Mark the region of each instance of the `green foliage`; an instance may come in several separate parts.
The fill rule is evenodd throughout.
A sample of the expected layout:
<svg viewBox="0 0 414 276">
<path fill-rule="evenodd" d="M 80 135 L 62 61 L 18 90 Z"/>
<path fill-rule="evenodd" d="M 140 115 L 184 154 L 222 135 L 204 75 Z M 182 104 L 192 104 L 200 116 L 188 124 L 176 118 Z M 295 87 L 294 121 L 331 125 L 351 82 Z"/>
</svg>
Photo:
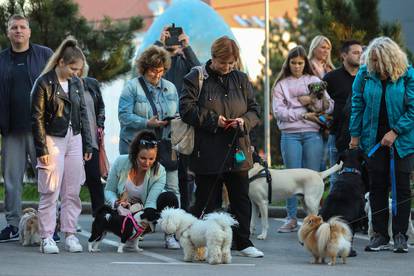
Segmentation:
<svg viewBox="0 0 414 276">
<path fill-rule="evenodd" d="M 0 47 L 4 48 L 9 46 L 9 42 L 7 38 L 7 21 L 10 15 L 17 13 L 22 14 L 29 18 L 32 32 L 31 41 L 48 46 L 53 50 L 57 48 L 63 39 L 69 35 L 72 35 L 77 38 L 86 56 L 90 69 L 89 75 L 103 82 L 113 80 L 118 76 L 130 70 L 130 62 L 133 52 L 133 45 L 132 41 L 134 32 L 143 27 L 142 18 L 134 17 L 128 21 L 122 22 L 114 22 L 110 18 L 106 18 L 98 25 L 94 27 L 89 24 L 84 17 L 80 16 L 78 5 L 72 0 L 9 0 L 0 6 L 0 26 L 1 30 L 0 39 Z"/>
</svg>

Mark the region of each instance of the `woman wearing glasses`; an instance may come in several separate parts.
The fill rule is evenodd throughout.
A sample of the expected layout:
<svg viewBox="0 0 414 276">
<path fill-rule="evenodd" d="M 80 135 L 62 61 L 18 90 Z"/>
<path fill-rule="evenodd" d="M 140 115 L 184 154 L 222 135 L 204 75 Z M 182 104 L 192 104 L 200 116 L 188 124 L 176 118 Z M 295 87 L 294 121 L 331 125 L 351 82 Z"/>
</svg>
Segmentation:
<svg viewBox="0 0 414 276">
<path fill-rule="evenodd" d="M 161 209 L 166 206 L 178 208 L 178 201 L 176 196 L 171 192 L 167 192 L 164 190 L 166 183 L 166 172 L 164 167 L 159 164 L 157 155 L 158 147 L 155 132 L 144 130 L 137 134 L 135 138 L 131 142 L 128 155 L 120 155 L 115 161 L 110 170 L 104 192 L 106 204 L 117 209 L 121 207 L 125 208 L 127 203 L 119 203 L 123 205 L 118 207 L 118 199 L 124 191 L 127 191 L 129 202 L 137 202 L 141 201 L 145 208 L 149 208 Z M 166 242 L 175 237 L 166 236 Z"/>
</svg>

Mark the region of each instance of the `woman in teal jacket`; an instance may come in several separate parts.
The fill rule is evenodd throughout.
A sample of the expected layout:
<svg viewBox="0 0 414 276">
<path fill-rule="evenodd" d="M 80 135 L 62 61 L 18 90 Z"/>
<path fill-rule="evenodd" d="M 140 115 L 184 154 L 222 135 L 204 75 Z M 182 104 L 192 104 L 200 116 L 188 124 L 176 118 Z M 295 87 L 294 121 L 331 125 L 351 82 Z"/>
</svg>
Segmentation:
<svg viewBox="0 0 414 276">
<path fill-rule="evenodd" d="M 387 37 L 380 37 L 373 40 L 368 47 L 366 57 L 366 66 L 362 66 L 357 75 L 353 84 L 352 109 L 350 124 L 350 131 L 351 137 L 350 148 L 360 147 L 367 154 L 378 142 L 382 146 L 374 153 L 368 161 L 368 166 L 370 181 L 370 202 L 373 216 L 372 221 L 375 234 L 371 239 L 365 251 L 376 251 L 389 249 L 388 220 L 388 200 L 391 181 L 390 159 L 394 150 L 395 163 L 397 212 L 392 219 L 392 224 L 394 244 L 394 252 L 403 253 L 408 251 L 406 235 L 411 204 L 410 175 L 413 166 L 414 140 L 414 70 L 408 63 L 406 55 L 393 40 Z"/>
<path fill-rule="evenodd" d="M 137 134 L 131 143 L 128 155 L 120 155 L 116 160 L 110 170 L 104 192 L 106 204 L 116 209 L 121 208 L 128 208 L 131 203 L 142 202 L 144 208 L 154 208 L 161 212 L 163 208 L 168 207 L 178 208 L 178 200 L 174 193 L 164 191 L 166 183 L 166 172 L 164 167 L 159 163 L 157 158 L 158 144 L 155 134 L 152 131 L 144 130 Z M 166 235 L 166 247 L 176 249 L 179 245 L 173 236 Z M 119 202 L 118 199 L 125 190 L 127 193 L 128 202 Z"/>
</svg>

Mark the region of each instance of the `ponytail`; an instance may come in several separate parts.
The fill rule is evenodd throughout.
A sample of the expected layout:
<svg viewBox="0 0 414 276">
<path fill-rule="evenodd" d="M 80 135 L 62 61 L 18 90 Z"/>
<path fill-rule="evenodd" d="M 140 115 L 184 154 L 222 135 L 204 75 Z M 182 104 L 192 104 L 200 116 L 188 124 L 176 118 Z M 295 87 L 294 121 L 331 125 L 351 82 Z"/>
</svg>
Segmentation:
<svg viewBox="0 0 414 276">
<path fill-rule="evenodd" d="M 77 40 L 72 36 L 68 36 L 59 46 L 54 53 L 49 59 L 46 65 L 41 74 L 42 75 L 54 69 L 60 60 L 63 59 L 64 64 L 71 64 L 80 59 L 85 62 L 85 57 L 82 51 L 78 45 Z"/>
</svg>

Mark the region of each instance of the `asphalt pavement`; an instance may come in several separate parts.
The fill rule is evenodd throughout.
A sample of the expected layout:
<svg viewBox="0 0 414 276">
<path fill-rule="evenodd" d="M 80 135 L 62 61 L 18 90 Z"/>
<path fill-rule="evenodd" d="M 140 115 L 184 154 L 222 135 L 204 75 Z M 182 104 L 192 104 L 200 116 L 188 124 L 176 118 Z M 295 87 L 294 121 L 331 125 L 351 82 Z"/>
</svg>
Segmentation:
<svg viewBox="0 0 414 276">
<path fill-rule="evenodd" d="M 140 246 L 145 250 L 140 253 L 134 252 L 116 253 L 118 238 L 113 235 L 108 235 L 101 247 L 102 252 L 96 253 L 69 253 L 65 251 L 63 242 L 59 242 L 60 253 L 55 255 L 47 255 L 39 253 L 39 247 L 23 247 L 17 242 L 0 243 L 0 276 L 50 276 L 125 275 L 144 276 L 155 275 L 195 275 L 199 276 L 210 275 L 230 276 L 257 275 L 336 275 L 413 275 L 414 269 L 414 248 L 410 247 L 409 254 L 397 254 L 390 251 L 376 253 L 362 251 L 367 242 L 367 237 L 363 235 L 357 235 L 354 244 L 359 256 L 349 259 L 345 265 L 340 262 L 335 266 L 310 264 L 311 256 L 298 242 L 296 233 L 281 234 L 275 231 L 283 223 L 283 219 L 271 218 L 267 241 L 262 241 L 252 238 L 253 244 L 264 252 L 265 258 L 254 259 L 239 256 L 237 251 L 232 251 L 233 259 L 232 264 L 224 265 L 210 265 L 206 263 L 186 263 L 182 261 L 183 255 L 182 250 L 169 250 L 164 248 L 163 235 L 159 230 L 155 233 L 146 235 Z M 82 215 L 79 221 L 83 231 L 77 234 L 86 251 L 92 219 L 90 215 Z M 1 215 L 0 228 L 4 227 L 4 216 Z"/>
</svg>

